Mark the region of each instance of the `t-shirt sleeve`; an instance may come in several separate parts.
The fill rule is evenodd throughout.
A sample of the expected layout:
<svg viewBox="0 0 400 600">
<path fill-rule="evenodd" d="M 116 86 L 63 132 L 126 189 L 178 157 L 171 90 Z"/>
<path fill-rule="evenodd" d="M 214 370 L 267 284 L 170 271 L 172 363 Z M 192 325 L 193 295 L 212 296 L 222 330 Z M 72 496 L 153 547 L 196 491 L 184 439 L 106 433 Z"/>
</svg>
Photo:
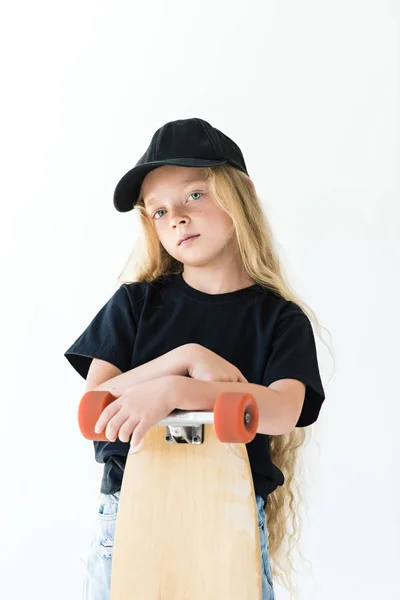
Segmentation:
<svg viewBox="0 0 400 600">
<path fill-rule="evenodd" d="M 304 312 L 298 310 L 279 318 L 275 326 L 272 340 L 271 351 L 268 358 L 264 374 L 263 385 L 268 386 L 274 381 L 286 378 L 301 380 L 306 386 L 306 392 L 303 407 L 299 418 L 296 427 L 304 427 L 312 424 L 317 420 L 325 395 L 321 380 L 318 363 L 316 347 L 313 330 L 309 318 Z"/>
<path fill-rule="evenodd" d="M 88 326 L 64 354 L 71 365 L 82 377 L 86 379 L 92 359 L 97 358 L 111 363 L 124 372 L 129 371 L 131 362 L 136 331 L 136 327 L 128 290 L 126 284 L 122 284 L 95 316 Z"/>
</svg>

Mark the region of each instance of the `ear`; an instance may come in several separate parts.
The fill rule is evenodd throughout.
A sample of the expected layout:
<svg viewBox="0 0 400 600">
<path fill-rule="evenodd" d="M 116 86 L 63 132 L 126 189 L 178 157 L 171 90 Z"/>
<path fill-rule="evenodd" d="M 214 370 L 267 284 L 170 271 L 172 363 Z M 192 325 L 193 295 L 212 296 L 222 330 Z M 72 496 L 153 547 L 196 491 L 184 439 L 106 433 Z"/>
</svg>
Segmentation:
<svg viewBox="0 0 400 600">
<path fill-rule="evenodd" d="M 248 181 L 250 185 L 253 189 L 255 192 L 255 186 L 252 180 L 249 178 Z"/>
</svg>

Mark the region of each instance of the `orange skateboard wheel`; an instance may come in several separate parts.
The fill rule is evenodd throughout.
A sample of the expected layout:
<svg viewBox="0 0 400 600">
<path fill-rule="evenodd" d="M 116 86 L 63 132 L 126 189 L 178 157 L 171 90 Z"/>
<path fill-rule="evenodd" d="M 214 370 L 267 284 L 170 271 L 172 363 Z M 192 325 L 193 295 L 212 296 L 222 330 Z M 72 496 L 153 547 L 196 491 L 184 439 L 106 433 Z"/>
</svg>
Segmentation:
<svg viewBox="0 0 400 600">
<path fill-rule="evenodd" d="M 104 409 L 117 398 L 110 393 L 110 392 L 97 390 L 95 391 L 89 391 L 85 393 L 80 402 L 78 410 L 78 422 L 82 434 L 86 439 L 96 441 L 109 441 L 104 432 L 99 433 L 95 433 L 94 429 L 97 421 Z"/>
<path fill-rule="evenodd" d="M 214 427 L 217 437 L 221 442 L 230 443 L 247 443 L 254 439 L 257 432 L 259 416 L 258 407 L 257 403 L 253 396 L 247 393 L 233 392 L 221 392 L 217 398 L 214 407 Z"/>
</svg>

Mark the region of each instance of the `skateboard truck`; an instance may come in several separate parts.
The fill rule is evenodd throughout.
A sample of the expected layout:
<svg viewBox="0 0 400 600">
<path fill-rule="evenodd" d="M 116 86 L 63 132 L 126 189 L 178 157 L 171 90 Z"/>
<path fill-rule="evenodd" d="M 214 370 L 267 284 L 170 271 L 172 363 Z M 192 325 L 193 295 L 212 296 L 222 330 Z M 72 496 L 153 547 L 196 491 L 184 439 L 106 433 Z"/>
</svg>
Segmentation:
<svg viewBox="0 0 400 600">
<path fill-rule="evenodd" d="M 170 413 L 167 417 L 158 423 L 158 425 L 166 426 L 166 432 L 165 439 L 167 443 L 180 443 L 199 444 L 203 443 L 204 433 L 204 424 L 213 423 L 213 412 L 206 412 L 202 411 L 192 412 L 176 409 Z"/>
<path fill-rule="evenodd" d="M 251 394 L 240 392 L 221 392 L 216 399 L 213 411 L 187 411 L 179 409 L 173 410 L 168 416 L 157 423 L 158 426 L 166 426 L 165 441 L 171 444 L 175 443 L 202 444 L 204 439 L 204 425 L 213 424 L 215 432 L 219 441 L 227 443 L 247 443 L 254 439 L 257 432 L 259 416 L 257 402 Z M 86 439 L 102 441 L 108 441 L 104 432 L 97 434 L 93 431 L 95 424 L 103 410 L 116 399 L 111 392 L 94 390 L 86 392 L 81 400 L 78 411 L 78 420 L 81 432 Z"/>
<path fill-rule="evenodd" d="M 166 426 L 166 434 L 165 438 L 167 443 L 180 443 L 199 444 L 203 443 L 204 433 L 204 424 L 214 424 L 214 412 L 206 412 L 204 411 L 190 412 L 177 409 L 170 413 L 170 415 L 157 424 Z M 244 421 L 247 426 L 251 421 L 251 413 L 247 410 L 244 415 Z"/>
<path fill-rule="evenodd" d="M 204 428 L 203 424 L 198 426 L 187 426 L 177 427 L 167 426 L 166 430 L 166 434 L 165 438 L 167 443 L 181 443 L 200 444 L 203 442 Z"/>
</svg>

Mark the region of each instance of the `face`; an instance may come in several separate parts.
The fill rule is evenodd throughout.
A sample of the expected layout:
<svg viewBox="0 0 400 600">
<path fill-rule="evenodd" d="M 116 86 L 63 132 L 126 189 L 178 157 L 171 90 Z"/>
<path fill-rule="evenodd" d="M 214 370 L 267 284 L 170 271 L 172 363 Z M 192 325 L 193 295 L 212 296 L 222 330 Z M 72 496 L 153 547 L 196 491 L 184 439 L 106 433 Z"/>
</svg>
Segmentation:
<svg viewBox="0 0 400 600">
<path fill-rule="evenodd" d="M 219 264 L 228 258 L 234 250 L 236 239 L 234 235 L 232 220 L 217 204 L 209 189 L 208 183 L 202 179 L 204 169 L 167 165 L 153 170 L 145 178 L 142 185 L 142 190 L 146 211 L 151 218 L 156 232 L 161 243 L 167 252 L 185 265 L 200 266 Z M 197 234 L 199 237 L 178 246 L 179 239 L 186 234 Z"/>
</svg>

